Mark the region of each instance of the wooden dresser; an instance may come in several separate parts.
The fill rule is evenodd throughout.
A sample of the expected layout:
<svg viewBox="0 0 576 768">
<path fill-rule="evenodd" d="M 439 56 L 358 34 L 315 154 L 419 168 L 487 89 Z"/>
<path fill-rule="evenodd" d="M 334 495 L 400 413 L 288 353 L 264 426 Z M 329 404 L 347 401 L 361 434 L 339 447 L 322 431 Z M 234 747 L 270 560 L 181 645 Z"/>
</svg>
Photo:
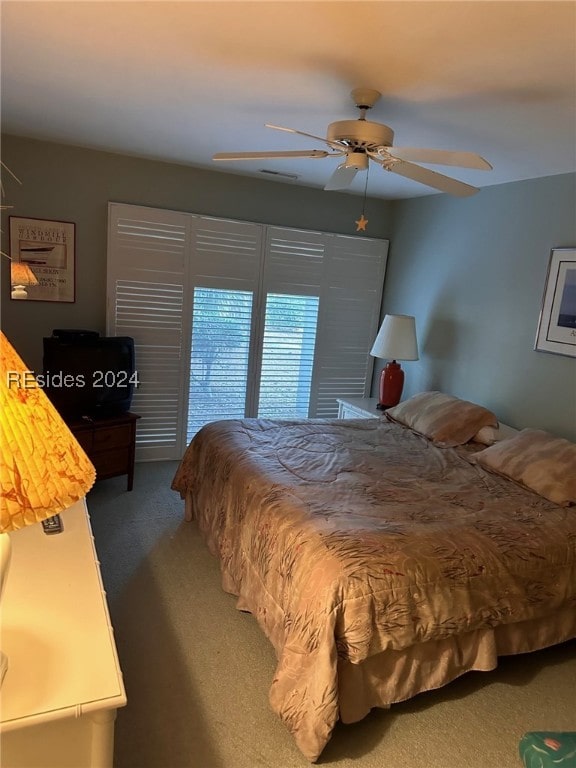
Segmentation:
<svg viewBox="0 0 576 768">
<path fill-rule="evenodd" d="M 136 432 L 136 422 L 141 416 L 128 412 L 114 417 L 95 419 L 85 418 L 67 423 L 70 429 L 95 466 L 98 480 L 127 474 L 127 490 L 131 491 L 133 486 Z"/>
</svg>

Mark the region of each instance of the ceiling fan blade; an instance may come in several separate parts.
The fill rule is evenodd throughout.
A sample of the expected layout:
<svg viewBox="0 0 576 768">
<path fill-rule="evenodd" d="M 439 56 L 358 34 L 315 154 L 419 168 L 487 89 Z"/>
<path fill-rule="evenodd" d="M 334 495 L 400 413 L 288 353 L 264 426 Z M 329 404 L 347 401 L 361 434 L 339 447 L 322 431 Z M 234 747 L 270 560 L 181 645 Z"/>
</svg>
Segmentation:
<svg viewBox="0 0 576 768">
<path fill-rule="evenodd" d="M 406 147 L 387 147 L 380 151 L 383 156 L 389 155 L 398 159 L 420 163 L 425 163 L 447 165 L 482 170 L 491 170 L 492 166 L 486 160 L 476 153 L 464 151 L 454 151 Z"/>
<path fill-rule="evenodd" d="M 402 176 L 408 178 L 450 194 L 463 197 L 474 194 L 479 191 L 477 188 L 436 172 L 402 160 L 382 164 L 385 169 Z"/>
<path fill-rule="evenodd" d="M 347 148 L 338 142 L 330 141 L 324 137 L 321 137 L 295 129 L 269 124 L 265 124 L 265 127 L 304 136 L 310 138 L 323 142 L 332 148 L 340 151 L 345 154 Z"/>
<path fill-rule="evenodd" d="M 325 186 L 323 190 L 330 191 L 342 190 L 349 187 L 358 172 L 358 168 L 341 164 L 335 170 Z"/>
<path fill-rule="evenodd" d="M 323 158 L 335 154 L 324 150 L 306 150 L 302 151 L 285 151 L 243 152 L 230 153 L 225 152 L 213 154 L 212 160 L 216 161 L 251 160 L 273 158 Z"/>
</svg>

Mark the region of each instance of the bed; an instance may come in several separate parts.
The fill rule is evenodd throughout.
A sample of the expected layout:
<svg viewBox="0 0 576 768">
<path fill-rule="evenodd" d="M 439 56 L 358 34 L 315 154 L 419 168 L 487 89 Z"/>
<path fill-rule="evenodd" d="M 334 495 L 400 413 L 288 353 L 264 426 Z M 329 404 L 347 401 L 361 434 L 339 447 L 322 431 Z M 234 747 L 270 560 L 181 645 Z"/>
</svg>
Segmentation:
<svg viewBox="0 0 576 768">
<path fill-rule="evenodd" d="M 189 444 L 171 485 L 186 501 L 186 518 L 195 519 L 212 553 L 219 559 L 223 588 L 238 597 L 237 608 L 251 612 L 274 647 L 278 661 L 269 695 L 271 706 L 292 733 L 299 749 L 312 763 L 318 759 L 338 719 L 345 723 L 360 721 L 373 707 L 385 707 L 446 684 L 469 670 L 493 670 L 498 656 L 532 651 L 576 637 L 576 445 L 538 430 L 524 430 L 500 440 L 476 441 L 482 433 L 498 433 L 497 418 L 488 410 L 441 393 L 421 393 L 379 419 L 278 421 L 250 419 L 215 422 L 204 427 Z"/>
</svg>

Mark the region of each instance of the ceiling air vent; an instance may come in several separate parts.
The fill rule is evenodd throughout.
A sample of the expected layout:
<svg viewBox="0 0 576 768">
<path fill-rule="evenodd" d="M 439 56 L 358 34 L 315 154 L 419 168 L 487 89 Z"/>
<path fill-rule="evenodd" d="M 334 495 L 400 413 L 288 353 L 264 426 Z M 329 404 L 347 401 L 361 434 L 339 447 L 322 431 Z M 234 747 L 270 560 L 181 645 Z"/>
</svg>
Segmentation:
<svg viewBox="0 0 576 768">
<path fill-rule="evenodd" d="M 273 170 L 259 169 L 261 173 L 281 178 L 290 180 L 294 180 L 298 179 L 298 175 L 296 174 L 281 172 Z"/>
</svg>

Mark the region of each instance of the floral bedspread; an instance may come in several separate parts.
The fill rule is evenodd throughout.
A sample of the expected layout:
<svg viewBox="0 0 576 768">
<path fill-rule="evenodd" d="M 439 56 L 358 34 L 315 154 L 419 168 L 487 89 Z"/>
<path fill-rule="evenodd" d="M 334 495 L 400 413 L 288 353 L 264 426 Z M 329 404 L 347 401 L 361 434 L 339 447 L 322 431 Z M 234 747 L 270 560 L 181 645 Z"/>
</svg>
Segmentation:
<svg viewBox="0 0 576 768">
<path fill-rule="evenodd" d="M 563 607 L 576 607 L 576 508 L 561 508 L 512 482 L 488 472 L 467 460 L 467 449 L 439 448 L 401 425 L 377 419 L 285 421 L 248 419 L 215 422 L 204 427 L 190 444 L 173 480 L 173 489 L 192 498 L 194 516 L 212 552 L 219 557 L 224 589 L 239 596 L 238 607 L 252 612 L 275 647 L 278 663 L 270 693 L 270 703 L 292 733 L 303 754 L 314 762 L 329 739 L 339 713 L 337 667 L 339 658 L 356 664 L 386 649 L 398 650 L 482 628 L 544 617 Z"/>
</svg>

